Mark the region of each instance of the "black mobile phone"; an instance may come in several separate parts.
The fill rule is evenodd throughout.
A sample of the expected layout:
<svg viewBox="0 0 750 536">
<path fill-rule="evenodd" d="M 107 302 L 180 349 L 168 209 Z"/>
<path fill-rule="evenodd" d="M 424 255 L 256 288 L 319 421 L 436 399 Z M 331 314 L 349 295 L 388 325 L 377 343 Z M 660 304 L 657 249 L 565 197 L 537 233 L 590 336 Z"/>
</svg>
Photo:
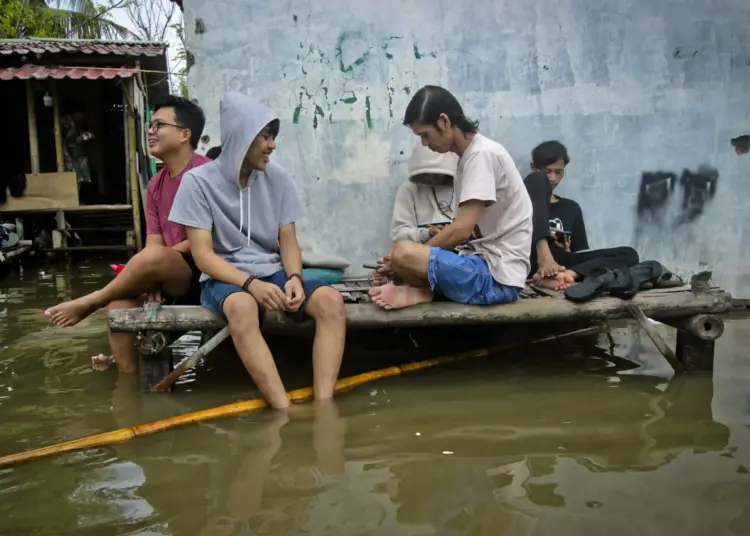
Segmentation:
<svg viewBox="0 0 750 536">
<path fill-rule="evenodd" d="M 423 228 L 433 226 L 437 226 L 441 225 L 446 226 L 444 225 L 449 225 L 452 223 L 449 221 L 445 221 L 441 222 L 434 222 L 430 223 L 418 224 L 418 228 Z"/>
</svg>

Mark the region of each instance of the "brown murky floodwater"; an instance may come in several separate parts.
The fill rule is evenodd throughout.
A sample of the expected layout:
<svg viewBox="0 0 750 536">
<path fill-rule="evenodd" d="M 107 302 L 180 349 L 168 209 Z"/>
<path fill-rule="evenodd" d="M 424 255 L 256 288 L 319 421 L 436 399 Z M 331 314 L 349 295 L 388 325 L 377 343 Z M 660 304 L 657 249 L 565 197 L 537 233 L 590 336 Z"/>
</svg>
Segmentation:
<svg viewBox="0 0 750 536">
<path fill-rule="evenodd" d="M 52 457 L 0 470 L 0 534 L 13 536 L 65 534 L 252 535 L 266 534 L 583 536 L 588 535 L 750 535 L 750 334 L 748 320 L 732 319 L 718 345 L 715 375 L 696 374 L 670 382 L 662 359 L 633 325 L 623 324 L 598 340 L 568 341 L 471 363 L 435 369 L 369 384 L 339 397 L 335 406 L 292 419 L 270 412 L 192 425 L 126 443 Z M 135 378 L 119 377 L 116 371 L 92 372 L 89 357 L 106 349 L 102 314 L 69 331 L 48 326 L 41 311 L 53 302 L 91 290 L 112 276 L 105 264 L 83 264 L 68 270 L 31 270 L 0 282 L 0 454 L 6 454 L 255 396 L 255 391 L 235 363 L 221 363 L 221 356 L 184 380 L 175 395 L 141 395 Z"/>
</svg>

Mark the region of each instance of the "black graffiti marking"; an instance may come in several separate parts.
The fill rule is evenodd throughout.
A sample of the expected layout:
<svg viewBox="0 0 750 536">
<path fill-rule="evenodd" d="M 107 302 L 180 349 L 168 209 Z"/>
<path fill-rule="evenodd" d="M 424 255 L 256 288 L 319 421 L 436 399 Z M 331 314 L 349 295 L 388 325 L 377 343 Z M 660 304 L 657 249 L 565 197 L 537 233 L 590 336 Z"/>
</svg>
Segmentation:
<svg viewBox="0 0 750 536">
<path fill-rule="evenodd" d="M 719 175 L 717 170 L 708 166 L 700 166 L 695 174 L 685 169 L 680 179 L 680 184 L 683 189 L 682 213 L 679 219 L 679 223 L 683 223 L 692 221 L 698 217 L 702 213 L 707 202 L 711 200 L 715 196 Z"/>
<path fill-rule="evenodd" d="M 703 164 L 695 172 L 685 169 L 679 179 L 676 173 L 661 171 L 643 173 L 638 197 L 637 210 L 638 218 L 653 219 L 663 216 L 670 199 L 678 184 L 682 192 L 682 202 L 675 223 L 680 224 L 691 222 L 703 213 L 704 207 L 715 195 L 717 189 L 719 174 L 715 168 Z"/>
<path fill-rule="evenodd" d="M 643 172 L 642 177 L 638 200 L 637 210 L 639 217 L 645 213 L 658 213 L 667 203 L 671 194 L 674 190 L 678 178 L 676 174 L 669 172 L 658 171 L 656 172 Z"/>
</svg>

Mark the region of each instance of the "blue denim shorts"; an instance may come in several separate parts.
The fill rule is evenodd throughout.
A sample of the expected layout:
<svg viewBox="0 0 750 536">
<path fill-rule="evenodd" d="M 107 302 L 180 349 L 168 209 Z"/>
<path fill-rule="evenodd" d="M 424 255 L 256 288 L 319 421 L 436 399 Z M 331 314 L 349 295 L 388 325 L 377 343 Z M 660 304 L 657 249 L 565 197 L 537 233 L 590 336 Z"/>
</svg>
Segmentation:
<svg viewBox="0 0 750 536">
<path fill-rule="evenodd" d="M 223 311 L 223 305 L 228 296 L 236 292 L 246 292 L 241 287 L 234 285 L 209 279 L 201 284 L 201 305 L 226 320 L 226 316 Z M 303 289 L 305 293 L 305 299 L 300 309 L 296 312 L 292 313 L 287 313 L 294 319 L 300 321 L 304 319 L 305 315 L 305 309 L 312 293 L 319 288 L 330 285 L 320 280 L 313 278 L 307 278 L 303 277 Z M 284 291 L 284 286 L 287 281 L 287 276 L 284 270 L 281 270 L 268 277 L 261 279 L 262 281 L 275 284 Z M 259 303 L 259 319 L 261 324 L 265 315 L 266 307 Z"/>
<path fill-rule="evenodd" d="M 428 279 L 431 290 L 446 297 L 452 301 L 465 304 L 482 305 L 509 303 L 517 300 L 521 289 L 501 284 L 494 280 L 484 259 L 477 255 L 469 255 L 463 256 L 435 247 L 430 247 L 428 269 Z"/>
</svg>

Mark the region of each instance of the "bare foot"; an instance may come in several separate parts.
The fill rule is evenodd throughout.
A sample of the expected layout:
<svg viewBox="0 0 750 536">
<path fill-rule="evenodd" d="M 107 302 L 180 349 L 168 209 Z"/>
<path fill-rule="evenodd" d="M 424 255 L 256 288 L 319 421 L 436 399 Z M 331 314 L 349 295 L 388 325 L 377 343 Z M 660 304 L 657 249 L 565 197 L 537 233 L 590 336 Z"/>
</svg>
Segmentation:
<svg viewBox="0 0 750 536">
<path fill-rule="evenodd" d="M 536 282 L 541 281 L 542 279 L 555 277 L 558 273 L 566 271 L 566 267 L 559 265 L 551 256 L 548 259 L 540 260 L 538 268 L 532 279 Z"/>
<path fill-rule="evenodd" d="M 86 296 L 75 300 L 64 302 L 53 307 L 45 311 L 45 314 L 56 326 L 67 327 L 73 326 L 80 322 L 97 310 L 98 306 L 90 297 Z"/>
<path fill-rule="evenodd" d="M 566 271 L 560 272 L 553 277 L 543 278 L 536 283 L 543 287 L 558 291 L 563 291 L 575 284 L 576 274 L 573 270 L 567 270 Z"/>
<path fill-rule="evenodd" d="M 369 291 L 372 300 L 375 304 L 388 310 L 410 307 L 418 304 L 432 301 L 433 295 L 430 290 L 406 285 L 402 286 L 398 286 L 391 284 L 387 284 L 382 286 L 374 288 Z"/>
<path fill-rule="evenodd" d="M 115 363 L 114 356 L 106 356 L 103 354 L 99 354 L 99 355 L 91 357 L 92 365 L 93 368 L 100 371 L 105 370 L 111 365 Z"/>
</svg>

